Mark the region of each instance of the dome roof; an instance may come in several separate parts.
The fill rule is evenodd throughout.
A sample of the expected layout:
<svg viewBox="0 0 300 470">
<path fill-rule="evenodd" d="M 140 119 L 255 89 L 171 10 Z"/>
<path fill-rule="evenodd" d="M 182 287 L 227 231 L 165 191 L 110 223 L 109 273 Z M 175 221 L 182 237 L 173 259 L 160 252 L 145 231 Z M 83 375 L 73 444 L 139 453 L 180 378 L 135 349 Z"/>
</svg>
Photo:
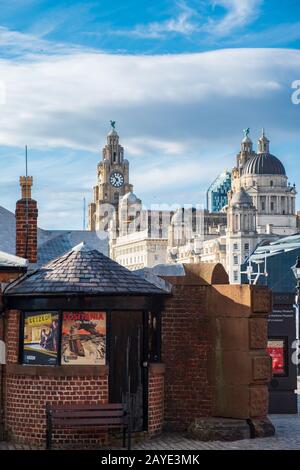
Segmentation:
<svg viewBox="0 0 300 470">
<path fill-rule="evenodd" d="M 127 192 L 122 198 L 120 202 L 122 204 L 135 204 L 139 202 L 139 201 L 136 195 L 132 192 Z"/>
<path fill-rule="evenodd" d="M 115 129 L 111 129 L 108 134 L 108 136 L 118 136 L 118 135 Z"/>
<path fill-rule="evenodd" d="M 183 210 L 182 208 L 178 208 L 174 213 L 171 220 L 171 223 L 174 225 L 182 224 L 183 220 Z"/>
<path fill-rule="evenodd" d="M 246 136 L 242 139 L 242 143 L 248 143 L 252 144 L 252 140 L 250 138 L 248 134 L 247 136 Z"/>
<path fill-rule="evenodd" d="M 243 187 L 239 190 L 239 191 L 233 194 L 231 201 L 231 205 L 252 205 L 252 200 L 250 196 L 245 190 Z"/>
<path fill-rule="evenodd" d="M 269 175 L 281 175 L 285 176 L 286 174 L 285 169 L 283 165 L 279 159 L 273 155 L 269 153 L 259 153 L 250 158 L 246 163 L 243 169 L 242 174 L 244 175 L 248 174 Z"/>
</svg>

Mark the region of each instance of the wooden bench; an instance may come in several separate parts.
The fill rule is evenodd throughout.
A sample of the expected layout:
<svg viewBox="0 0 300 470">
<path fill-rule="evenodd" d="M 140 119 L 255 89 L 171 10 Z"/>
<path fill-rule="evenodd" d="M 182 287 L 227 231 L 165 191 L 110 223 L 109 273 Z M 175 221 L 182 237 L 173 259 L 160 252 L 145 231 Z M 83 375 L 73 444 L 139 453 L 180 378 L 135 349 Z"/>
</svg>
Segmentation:
<svg viewBox="0 0 300 470">
<path fill-rule="evenodd" d="M 53 429 L 57 427 L 62 427 L 69 428 L 74 427 L 78 428 L 85 427 L 99 427 L 107 430 L 110 429 L 117 428 L 123 431 L 123 447 L 125 447 L 126 439 L 126 430 L 127 432 L 127 447 L 129 451 L 131 447 L 131 435 L 130 416 L 126 411 L 122 403 L 114 404 L 76 405 L 56 405 L 46 404 L 46 411 L 47 426 L 46 439 L 46 448 L 51 450 L 52 444 L 52 437 Z"/>
</svg>

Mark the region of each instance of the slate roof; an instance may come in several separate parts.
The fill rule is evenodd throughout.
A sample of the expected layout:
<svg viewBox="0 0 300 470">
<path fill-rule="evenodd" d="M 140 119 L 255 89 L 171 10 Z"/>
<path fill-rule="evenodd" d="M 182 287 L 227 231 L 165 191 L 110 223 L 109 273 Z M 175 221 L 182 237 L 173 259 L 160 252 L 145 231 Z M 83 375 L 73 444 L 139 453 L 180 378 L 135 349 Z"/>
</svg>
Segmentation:
<svg viewBox="0 0 300 470">
<path fill-rule="evenodd" d="M 246 205 L 250 206 L 252 205 L 252 201 L 251 196 L 247 193 L 243 187 L 241 187 L 241 188 L 238 192 L 234 193 L 232 198 L 231 201 L 231 205 Z"/>
<path fill-rule="evenodd" d="M 82 242 L 86 243 L 91 247 L 100 251 L 105 254 L 108 254 L 108 243 L 107 239 L 101 239 L 95 231 L 71 230 L 45 230 L 38 227 L 38 259 L 37 266 L 41 266 L 62 255 L 71 250 L 76 245 Z M 11 212 L 1 206 L 0 207 L 0 250 L 6 253 L 14 255 L 15 253 L 15 240 L 16 236 L 15 231 L 15 215 Z"/>
<path fill-rule="evenodd" d="M 89 247 L 99 251 L 106 255 L 108 254 L 108 240 L 99 238 L 96 231 L 79 231 L 65 231 L 57 235 L 38 246 L 38 266 L 42 266 L 70 251 L 75 246 L 83 242 L 87 244 Z"/>
<path fill-rule="evenodd" d="M 0 251 L 0 269 L 3 268 L 14 268 L 23 269 L 27 268 L 28 264 L 28 262 L 26 259 L 19 257 Z"/>
<path fill-rule="evenodd" d="M 248 160 L 245 165 L 242 171 L 243 175 L 248 174 L 255 174 L 264 175 L 262 174 L 271 175 L 286 175 L 285 169 L 283 165 L 279 159 L 275 156 L 271 154 L 267 153 L 259 153 Z"/>
<path fill-rule="evenodd" d="M 166 294 L 166 291 L 158 287 L 120 265 L 98 251 L 91 248 L 85 244 L 81 243 L 66 254 L 11 284 L 5 292 L 9 295 L 43 295 L 52 294 L 63 295 L 67 294 L 120 295 L 124 294 L 139 295 Z"/>
</svg>

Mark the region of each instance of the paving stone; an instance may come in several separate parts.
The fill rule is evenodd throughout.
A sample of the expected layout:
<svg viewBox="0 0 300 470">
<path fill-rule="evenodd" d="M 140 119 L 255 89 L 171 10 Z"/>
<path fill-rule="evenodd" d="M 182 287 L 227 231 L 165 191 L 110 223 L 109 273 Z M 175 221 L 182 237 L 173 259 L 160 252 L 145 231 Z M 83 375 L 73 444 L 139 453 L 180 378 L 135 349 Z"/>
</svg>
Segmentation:
<svg viewBox="0 0 300 470">
<path fill-rule="evenodd" d="M 189 439 L 184 434 L 176 433 L 165 433 L 158 437 L 150 440 L 141 442 L 133 445 L 133 450 L 164 450 L 168 451 L 185 450 L 300 450 L 300 414 L 296 415 L 271 415 L 269 418 L 274 425 L 276 430 L 276 436 L 264 438 L 248 439 L 232 442 L 211 441 L 207 442 Z M 12 443 L 4 442 L 0 442 L 0 450 L 17 450 L 21 449 L 34 450 L 38 448 L 32 446 L 20 446 Z M 115 448 L 110 447 L 109 450 L 114 450 Z"/>
</svg>

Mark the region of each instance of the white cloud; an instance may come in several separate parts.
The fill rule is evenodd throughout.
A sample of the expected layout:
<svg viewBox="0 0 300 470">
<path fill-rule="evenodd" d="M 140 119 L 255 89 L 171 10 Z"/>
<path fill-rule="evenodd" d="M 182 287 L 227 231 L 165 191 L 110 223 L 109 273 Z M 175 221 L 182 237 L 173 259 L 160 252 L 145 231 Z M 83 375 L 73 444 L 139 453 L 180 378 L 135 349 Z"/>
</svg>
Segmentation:
<svg viewBox="0 0 300 470">
<path fill-rule="evenodd" d="M 197 16 L 196 11 L 191 8 L 185 3 L 178 3 L 179 13 L 174 17 L 164 21 L 158 22 L 152 22 L 148 24 L 141 24 L 130 30 L 119 30 L 113 31 L 113 34 L 133 36 L 140 38 L 146 38 L 159 39 L 170 33 L 175 34 L 189 35 L 198 29 L 197 25 L 193 18 Z"/>
<path fill-rule="evenodd" d="M 131 162 L 131 179 L 139 195 L 149 204 L 154 196 L 165 202 L 178 202 L 180 194 L 201 194 L 218 172 L 233 164 L 243 129 L 249 125 L 254 142 L 260 127 L 266 127 L 274 153 L 280 148 L 279 156 L 289 168 L 293 168 L 293 149 L 298 148 L 300 107 L 291 104 L 291 83 L 300 78 L 300 52 L 295 50 L 263 49 L 235 49 L 192 54 L 153 56 L 112 55 L 82 50 L 54 52 L 50 55 L 31 53 L 14 60 L 0 59 L 0 81 L 5 87 L 6 102 L 0 106 L 0 156 L 3 180 L 15 181 L 14 191 L 9 192 L 0 184 L 0 203 L 13 209 L 18 178 L 23 166 L 23 149 L 25 144 L 36 150 L 31 165 L 36 181 L 34 192 L 41 206 L 40 214 L 42 226 L 64 228 L 64 215 L 59 219 L 56 213 L 59 205 L 63 214 L 69 213 L 67 227 L 81 227 L 82 196 L 88 197 L 96 176 L 96 167 L 109 125 L 109 119 L 115 119 L 126 154 Z M 19 164 L 10 162 L 15 156 L 15 147 L 20 147 Z M 12 147 L 9 153 L 4 146 Z"/>
<path fill-rule="evenodd" d="M 245 120 L 251 111 L 240 109 L 241 101 L 250 99 L 263 109 L 264 100 L 271 96 L 276 106 L 276 98 L 281 96 L 292 81 L 300 77 L 299 52 L 289 50 L 237 49 L 210 52 L 199 54 L 187 54 L 168 56 L 123 56 L 84 52 L 64 55 L 40 56 L 21 61 L 1 60 L 0 65 L 0 80 L 6 91 L 6 101 L 1 110 L 0 143 L 7 145 L 22 145 L 26 140 L 37 146 L 63 146 L 92 149 L 105 123 L 112 117 L 120 122 L 128 138 L 144 140 L 144 145 L 149 147 L 149 139 L 155 149 L 165 147 L 166 152 L 177 133 L 175 153 L 181 150 L 182 135 L 186 135 L 189 127 L 193 129 L 197 120 L 197 129 L 208 129 L 212 121 L 199 121 L 214 109 L 216 113 L 224 112 L 227 107 Z M 139 130 L 143 134 L 137 135 L 134 129 L 135 124 Z M 290 100 L 287 95 L 286 100 L 288 106 Z"/>
<path fill-rule="evenodd" d="M 205 30 L 214 36 L 227 36 L 237 29 L 244 27 L 246 25 L 251 23 L 258 17 L 262 0 L 212 0 L 212 4 L 215 6 L 220 6 L 224 8 L 226 12 L 224 16 L 219 20 L 210 19 L 207 23 L 208 24 L 202 29 Z"/>
<path fill-rule="evenodd" d="M 207 7 L 212 6 L 214 11 L 216 6 L 224 8 L 223 15 L 219 19 L 214 19 L 207 10 L 205 13 L 203 6 L 199 4 L 199 9 L 194 9 L 190 7 L 184 2 L 177 3 L 178 14 L 164 21 L 157 22 L 153 22 L 146 24 L 139 24 L 132 29 L 126 29 L 112 30 L 111 34 L 115 35 L 132 36 L 137 38 L 160 39 L 172 34 L 176 34 L 189 36 L 195 33 L 205 34 L 207 38 L 222 38 L 230 35 L 234 32 L 251 23 L 259 16 L 261 4 L 263 0 L 209 0 Z"/>
</svg>

